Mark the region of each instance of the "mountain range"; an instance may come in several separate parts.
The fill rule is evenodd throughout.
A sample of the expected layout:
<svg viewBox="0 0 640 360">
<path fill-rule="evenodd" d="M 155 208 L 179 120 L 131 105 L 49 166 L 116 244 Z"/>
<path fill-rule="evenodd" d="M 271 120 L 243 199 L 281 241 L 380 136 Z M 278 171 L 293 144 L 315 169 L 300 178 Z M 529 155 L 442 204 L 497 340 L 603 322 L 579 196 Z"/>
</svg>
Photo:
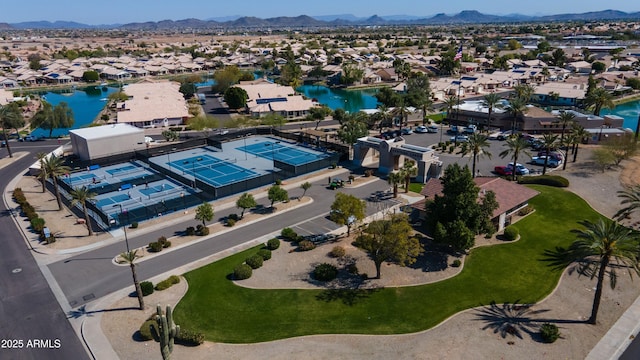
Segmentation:
<svg viewBox="0 0 640 360">
<path fill-rule="evenodd" d="M 365 18 L 355 16 L 350 14 L 317 16 L 313 17 L 309 16 L 262 18 L 243 16 L 234 16 L 211 18 L 206 20 L 192 19 L 141 22 L 121 24 L 90 25 L 68 21 L 36 21 L 15 23 L 9 24 L 0 22 L 0 30 L 23 29 L 112 29 L 135 30 L 160 30 L 226 28 L 292 28 L 351 26 L 421 25 L 436 25 L 490 23 L 544 22 L 554 21 L 603 20 L 640 20 L 640 12 L 629 13 L 615 10 L 607 10 L 595 12 L 578 13 L 538 16 L 529 16 L 517 14 L 501 15 L 483 14 L 474 10 L 466 10 L 456 14 L 450 15 L 442 13 L 426 17 L 402 15 L 382 16 L 375 15 Z"/>
</svg>

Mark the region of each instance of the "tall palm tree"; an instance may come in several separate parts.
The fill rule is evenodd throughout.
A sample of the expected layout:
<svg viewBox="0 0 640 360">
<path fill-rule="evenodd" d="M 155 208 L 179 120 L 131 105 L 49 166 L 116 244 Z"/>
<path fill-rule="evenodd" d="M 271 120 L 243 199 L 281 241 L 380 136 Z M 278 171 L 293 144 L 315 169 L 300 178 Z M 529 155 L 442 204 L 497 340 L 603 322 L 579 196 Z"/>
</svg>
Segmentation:
<svg viewBox="0 0 640 360">
<path fill-rule="evenodd" d="M 600 87 L 598 87 L 586 95 L 584 103 L 587 108 L 593 106 L 594 108 L 594 115 L 599 116 L 602 108 L 606 108 L 611 109 L 615 107 L 612 94 L 605 89 Z"/>
<path fill-rule="evenodd" d="M 559 121 L 562 126 L 562 130 L 560 140 L 561 143 L 564 142 L 564 138 L 566 129 L 568 125 L 570 125 L 574 123 L 575 115 L 573 112 L 562 111 L 559 115 Z"/>
<path fill-rule="evenodd" d="M 490 160 L 492 155 L 492 154 L 486 150 L 491 147 L 487 135 L 483 135 L 476 132 L 469 137 L 468 141 L 462 144 L 461 154 L 464 156 L 468 154 L 472 154 L 472 176 L 475 177 L 476 175 L 476 167 L 477 161 L 480 156 L 486 155 Z"/>
<path fill-rule="evenodd" d="M 543 170 L 542 174 L 545 175 L 548 164 L 549 155 L 552 149 L 553 149 L 557 146 L 558 142 L 558 135 L 557 135 L 549 133 L 543 135 L 542 140 L 542 145 L 546 152 L 545 160 L 543 166 Z M 566 162 L 566 158 L 565 156 L 565 160 Z"/>
<path fill-rule="evenodd" d="M 590 133 L 586 131 L 584 127 L 579 125 L 575 125 L 577 126 L 573 126 L 571 134 L 572 134 L 573 141 L 575 146 L 573 154 L 573 161 L 575 164 L 577 157 L 579 145 L 585 140 L 583 139 L 589 138 L 591 134 Z"/>
<path fill-rule="evenodd" d="M 141 288 L 137 276 L 135 260 L 139 257 L 137 254 L 137 249 L 132 251 L 125 252 L 119 255 L 125 262 L 129 264 L 132 272 L 133 281 L 138 299 L 139 305 L 140 310 L 144 310 L 145 308 L 144 300 Z"/>
<path fill-rule="evenodd" d="M 390 172 L 388 176 L 388 182 L 393 188 L 393 197 L 397 199 L 398 193 L 398 186 L 404 182 L 405 178 L 404 174 L 400 172 Z"/>
<path fill-rule="evenodd" d="M 513 87 L 515 93 L 515 97 L 520 99 L 524 101 L 524 103 L 525 103 L 529 102 L 531 98 L 535 93 L 535 87 L 531 85 L 527 84 L 518 84 Z"/>
<path fill-rule="evenodd" d="M 42 193 L 46 192 L 45 191 L 46 180 L 48 177 L 48 175 L 44 167 L 44 159 L 45 159 L 47 155 L 48 154 L 43 152 L 39 152 L 36 154 L 37 160 L 38 158 L 40 168 L 40 172 L 37 177 L 41 181 L 42 189 Z"/>
<path fill-rule="evenodd" d="M 401 99 L 393 110 L 392 113 L 395 117 L 396 116 L 400 117 L 400 130 L 402 130 L 403 126 L 407 124 L 408 122 L 409 109 L 404 99 Z"/>
<path fill-rule="evenodd" d="M 597 316 L 601 299 L 605 276 L 608 272 L 611 287 L 615 288 L 617 277 L 616 270 L 627 268 L 635 273 L 640 274 L 637 258 L 638 248 L 638 238 L 632 230 L 612 221 L 606 221 L 601 218 L 595 223 L 588 221 L 584 221 L 580 223 L 585 229 L 575 229 L 571 231 L 578 236 L 570 248 L 571 252 L 580 263 L 580 270 L 589 273 L 592 279 L 597 276 L 597 282 L 591 314 L 587 322 L 591 324 L 596 324 Z"/>
<path fill-rule="evenodd" d="M 389 111 L 389 107 L 384 104 L 380 104 L 378 107 L 378 113 L 380 117 L 379 131 L 381 135 L 382 134 L 382 130 L 384 126 L 389 126 L 389 122 L 390 116 Z"/>
<path fill-rule="evenodd" d="M 70 193 L 72 200 L 71 205 L 74 206 L 77 204 L 80 204 L 83 210 L 85 221 L 88 231 L 88 235 L 92 237 L 93 233 L 90 218 L 87 211 L 86 202 L 92 199 L 94 199 L 97 194 L 93 192 L 86 186 L 73 188 Z"/>
<path fill-rule="evenodd" d="M 512 119 L 512 132 L 515 132 L 516 128 L 516 124 L 519 118 L 520 118 L 527 112 L 526 101 L 518 97 L 509 100 L 509 105 L 504 109 L 508 112 Z"/>
<path fill-rule="evenodd" d="M 512 155 L 513 162 L 514 166 L 513 169 L 512 180 L 515 181 L 516 177 L 515 165 L 516 165 L 520 154 L 522 153 L 530 155 L 526 150 L 529 146 L 528 142 L 522 137 L 514 136 L 510 136 L 503 145 L 508 148 L 504 150 L 498 155 L 502 158 Z"/>
<path fill-rule="evenodd" d="M 640 209 L 640 185 L 636 185 L 632 187 L 628 187 L 627 190 L 617 191 L 618 197 L 622 198 L 621 205 L 627 205 L 615 213 L 613 217 L 619 221 L 625 218 L 632 213 Z"/>
<path fill-rule="evenodd" d="M 459 104 L 459 98 L 454 95 L 450 95 L 445 98 L 443 102 L 446 107 L 447 111 L 447 118 L 451 120 L 451 115 L 453 111 L 453 108 Z"/>
<path fill-rule="evenodd" d="M 62 205 L 61 198 L 58 185 L 57 178 L 62 175 L 69 172 L 70 168 L 64 164 L 63 159 L 53 154 L 43 160 L 44 169 L 46 173 L 52 180 L 54 186 L 56 198 L 59 210 L 62 210 Z"/>
<path fill-rule="evenodd" d="M 502 98 L 496 93 L 491 93 L 484 95 L 481 105 L 488 108 L 487 128 L 490 129 L 491 125 L 491 117 L 494 109 L 499 109 L 503 107 L 502 102 L 501 104 Z"/>
<path fill-rule="evenodd" d="M 405 160 L 402 169 L 399 171 L 403 174 L 404 178 L 405 189 L 405 193 L 408 193 L 409 189 L 410 182 L 412 177 L 416 176 L 418 172 L 415 161 L 411 160 Z"/>
<path fill-rule="evenodd" d="M 24 120 L 21 111 L 18 106 L 14 105 L 11 103 L 0 107 L 0 126 L 2 126 L 3 135 L 3 139 L 6 143 L 7 151 L 10 158 L 13 157 L 9 141 L 8 140 L 7 129 L 16 128 L 20 127 L 24 124 Z"/>
</svg>

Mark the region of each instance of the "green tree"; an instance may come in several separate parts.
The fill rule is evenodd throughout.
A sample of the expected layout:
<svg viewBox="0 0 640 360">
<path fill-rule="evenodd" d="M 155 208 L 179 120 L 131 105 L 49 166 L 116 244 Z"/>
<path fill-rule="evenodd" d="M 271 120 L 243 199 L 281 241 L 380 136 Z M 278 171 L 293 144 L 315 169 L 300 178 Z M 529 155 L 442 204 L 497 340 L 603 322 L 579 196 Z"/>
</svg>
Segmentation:
<svg viewBox="0 0 640 360">
<path fill-rule="evenodd" d="M 593 150 L 591 159 L 592 159 L 597 167 L 604 173 L 607 168 L 615 163 L 616 159 L 613 153 L 609 149 L 603 148 L 597 148 Z"/>
<path fill-rule="evenodd" d="M 517 121 L 522 118 L 525 113 L 527 112 L 526 101 L 519 97 L 514 98 L 510 99 L 509 104 L 505 109 L 512 119 L 512 131 L 515 132 L 516 128 Z"/>
<path fill-rule="evenodd" d="M 378 91 L 375 96 L 378 102 L 388 107 L 395 107 L 399 103 L 401 98 L 394 90 L 389 87 L 384 86 Z"/>
<path fill-rule="evenodd" d="M 357 82 L 361 82 L 364 75 L 364 70 L 360 68 L 354 64 L 346 64 L 342 66 L 342 75 L 340 78 L 341 83 L 347 85 L 351 85 Z"/>
<path fill-rule="evenodd" d="M 405 175 L 400 172 L 392 172 L 388 174 L 388 178 L 387 179 L 389 184 L 392 185 L 393 189 L 393 197 L 397 199 L 398 193 L 398 186 L 404 182 L 405 180 Z"/>
<path fill-rule="evenodd" d="M 179 89 L 179 92 L 183 94 L 184 99 L 189 99 L 193 97 L 197 90 L 196 86 L 194 83 L 190 82 L 182 82 Z"/>
<path fill-rule="evenodd" d="M 9 141 L 8 140 L 7 129 L 21 127 L 24 122 L 22 112 L 19 108 L 15 103 L 11 103 L 4 106 L 0 105 L 0 124 L 3 130 L 3 139 L 6 143 L 7 151 L 10 158 L 13 157 Z"/>
<path fill-rule="evenodd" d="M 64 160 L 52 153 L 51 156 L 47 157 L 43 160 L 44 169 L 46 174 L 50 177 L 52 181 L 54 186 L 55 194 L 58 206 L 58 210 L 62 210 L 62 206 L 61 197 L 57 180 L 58 180 L 58 177 L 69 172 L 70 168 L 64 164 Z"/>
<path fill-rule="evenodd" d="M 117 91 L 119 92 L 116 92 L 109 94 L 107 98 L 108 98 L 109 102 L 112 103 L 123 102 L 129 99 L 129 97 L 126 93 L 122 91 Z"/>
<path fill-rule="evenodd" d="M 566 58 L 566 54 L 563 49 L 557 48 L 559 49 L 554 50 L 551 55 L 552 63 L 553 65 L 558 67 L 563 68 L 566 62 L 567 56 Z"/>
<path fill-rule="evenodd" d="M 84 72 L 82 77 L 85 82 L 95 82 L 99 80 L 100 78 L 98 72 L 93 70 L 89 70 Z"/>
<path fill-rule="evenodd" d="M 315 121 L 315 130 L 317 130 L 320 124 L 325 118 L 331 114 L 331 109 L 326 106 L 321 106 L 317 107 L 313 107 L 309 110 L 309 114 L 307 118 L 312 121 Z"/>
<path fill-rule="evenodd" d="M 224 68 L 216 71 L 213 76 L 215 83 L 212 87 L 212 92 L 217 93 L 224 94 L 227 89 L 233 85 L 238 83 L 242 75 L 241 71 L 239 70 L 237 66 L 225 66 Z"/>
<path fill-rule="evenodd" d="M 406 214 L 392 214 L 388 218 L 371 222 L 356 239 L 354 245 L 364 250 L 373 261 L 376 268 L 376 279 L 381 279 L 381 264 L 384 262 L 390 262 L 402 266 L 413 264 L 420 255 L 424 252 L 424 248 L 417 238 L 412 236 L 413 230 L 409 223 L 408 218 Z"/>
<path fill-rule="evenodd" d="M 282 68 L 280 80 L 281 84 L 290 86 L 294 88 L 294 89 L 300 86 L 302 78 L 302 70 L 299 64 L 295 63 L 295 59 L 288 59 L 286 64 Z"/>
<path fill-rule="evenodd" d="M 197 131 L 203 131 L 206 137 L 208 137 L 210 131 L 214 129 L 219 127 L 219 121 L 214 117 L 210 115 L 201 115 L 192 118 L 188 120 L 188 124 L 190 129 Z"/>
<path fill-rule="evenodd" d="M 535 93 L 535 87 L 529 84 L 518 84 L 513 87 L 515 95 L 515 97 L 522 100 L 525 104 L 531 100 L 531 98 Z"/>
<path fill-rule="evenodd" d="M 633 213 L 640 209 L 640 185 L 634 185 L 636 186 L 629 187 L 624 190 L 617 192 L 619 198 L 622 198 L 621 205 L 625 206 L 617 212 L 613 217 L 619 221 L 623 220 Z"/>
<path fill-rule="evenodd" d="M 227 89 L 224 93 L 224 99 L 228 106 L 232 109 L 237 109 L 244 108 L 247 102 L 248 96 L 247 92 L 243 89 L 235 86 Z"/>
<path fill-rule="evenodd" d="M 458 106 L 460 103 L 460 98 L 454 95 L 448 95 L 444 100 L 443 102 L 447 110 L 447 116 L 445 116 L 449 119 L 452 119 L 453 108 Z M 456 110 L 457 112 L 457 107 Z"/>
<path fill-rule="evenodd" d="M 615 107 L 612 94 L 605 89 L 600 87 L 598 87 L 586 95 L 584 103 L 586 108 L 593 107 L 593 111 L 594 115 L 599 116 L 602 108 L 611 109 Z"/>
<path fill-rule="evenodd" d="M 210 221 L 213 219 L 214 215 L 214 210 L 211 204 L 207 202 L 204 202 L 196 208 L 195 215 L 195 219 L 201 221 L 202 221 L 203 228 L 205 225 L 206 227 L 206 221 Z"/>
<path fill-rule="evenodd" d="M 529 147 L 529 145 L 525 138 L 516 136 L 511 136 L 513 137 L 508 138 L 503 146 L 507 146 L 507 149 L 503 150 L 499 155 L 502 159 L 510 155 L 513 161 L 514 167 L 512 176 L 512 180 L 515 181 L 516 177 L 515 164 L 517 164 L 518 159 L 521 154 L 525 154 L 530 156 L 527 150 Z"/>
<path fill-rule="evenodd" d="M 564 137 L 567 126 L 569 126 L 574 123 L 575 115 L 573 112 L 563 111 L 561 111 L 559 117 L 559 121 L 562 126 L 562 130 L 560 140 L 559 140 L 562 144 L 564 141 Z"/>
<path fill-rule="evenodd" d="M 594 61 L 592 64 L 592 70 L 596 73 L 601 73 L 605 71 L 606 69 L 606 64 L 605 64 L 602 62 L 598 61 Z"/>
<path fill-rule="evenodd" d="M 469 154 L 473 155 L 472 156 L 472 174 L 475 178 L 476 174 L 476 166 L 478 158 L 486 155 L 490 160 L 492 155 L 488 150 L 490 147 L 488 136 L 476 132 L 469 136 L 468 141 L 462 144 L 461 153 L 463 157 Z"/>
<path fill-rule="evenodd" d="M 74 122 L 73 110 L 69 108 L 67 102 L 61 102 L 54 107 L 49 103 L 43 100 L 41 109 L 35 114 L 30 123 L 31 129 L 41 128 L 49 131 L 49 137 L 51 138 L 54 129 L 65 128 L 69 128 L 73 126 Z"/>
<path fill-rule="evenodd" d="M 312 187 L 312 185 L 309 181 L 302 183 L 300 186 L 301 189 L 303 189 L 303 193 L 300 199 L 305 197 L 307 191 Z"/>
<path fill-rule="evenodd" d="M 35 70 L 40 70 L 43 66 L 40 61 L 41 61 L 41 55 L 37 53 L 33 53 L 28 56 L 29 66 L 30 69 Z"/>
<path fill-rule="evenodd" d="M 341 127 L 337 132 L 338 138 L 344 143 L 350 146 L 356 143 L 357 139 L 367 136 L 369 134 L 367 124 L 364 120 L 367 114 L 360 112 L 357 114 L 349 114 L 348 119 Z"/>
<path fill-rule="evenodd" d="M 335 199 L 331 206 L 330 219 L 339 225 L 347 225 L 347 236 L 351 235 L 350 234 L 351 227 L 365 218 L 366 214 L 366 202 L 352 195 L 339 192 L 335 194 Z"/>
<path fill-rule="evenodd" d="M 288 191 L 278 185 L 274 185 L 268 189 L 268 198 L 271 202 L 270 205 L 272 209 L 275 202 L 283 202 L 289 200 Z"/>
<path fill-rule="evenodd" d="M 270 113 L 265 116 L 261 118 L 261 123 L 262 125 L 266 125 L 270 127 L 270 131 L 272 134 L 272 130 L 277 127 L 281 127 L 286 123 L 286 119 L 282 116 L 279 114 L 274 113 Z"/>
<path fill-rule="evenodd" d="M 483 96 L 482 105 L 488 109 L 487 128 L 490 129 L 491 125 L 491 118 L 494 109 L 502 109 L 502 98 L 496 93 L 492 92 Z"/>
<path fill-rule="evenodd" d="M 132 274 L 134 285 L 136 292 L 139 304 L 139 310 L 145 310 L 144 297 L 137 276 L 136 266 L 135 262 L 139 257 L 137 254 L 138 249 L 120 254 L 121 259 L 126 263 L 130 265 L 130 267 Z"/>
<path fill-rule="evenodd" d="M 546 170 L 548 166 L 549 155 L 552 149 L 554 149 L 558 144 L 558 135 L 556 135 L 551 133 L 547 133 L 543 135 L 542 140 L 542 146 L 546 151 L 547 155 L 544 162 L 543 166 L 543 170 L 542 174 L 544 175 L 546 174 Z"/>
<path fill-rule="evenodd" d="M 91 223 L 91 219 L 88 213 L 86 203 L 94 198 L 98 195 L 96 193 L 91 191 L 86 185 L 81 187 L 77 187 L 70 191 L 70 194 L 72 198 L 71 205 L 73 206 L 77 204 L 81 205 L 83 211 L 86 227 L 87 225 L 88 235 L 92 237 L 93 233 Z"/>
<path fill-rule="evenodd" d="M 166 141 L 170 142 L 175 141 L 179 138 L 179 133 L 173 130 L 163 130 L 161 134 L 165 140 Z"/>
<path fill-rule="evenodd" d="M 601 300 L 605 276 L 608 275 L 611 287 L 616 288 L 617 270 L 622 269 L 632 271 L 640 275 L 637 258 L 638 250 L 638 237 L 632 230 L 621 225 L 616 222 L 600 219 L 596 222 L 584 221 L 580 223 L 585 229 L 575 229 L 571 231 L 576 234 L 577 238 L 571 246 L 570 250 L 575 259 L 579 262 L 580 273 L 590 274 L 591 278 L 597 278 L 591 314 L 587 322 L 591 324 L 596 324 L 598 312 Z"/>
<path fill-rule="evenodd" d="M 418 169 L 416 165 L 416 162 L 412 160 L 405 160 L 401 169 L 400 168 L 400 172 L 404 177 L 404 181 L 405 193 L 408 193 L 411 180 L 411 178 L 417 176 L 418 172 Z"/>
<path fill-rule="evenodd" d="M 419 74 L 411 77 L 407 81 L 407 92 L 405 96 L 405 102 L 409 105 L 421 109 L 423 117 L 423 125 L 426 124 L 427 117 L 427 111 L 431 109 L 433 105 L 433 101 L 431 97 L 430 83 L 427 75 L 423 74 Z"/>
<path fill-rule="evenodd" d="M 579 146 L 584 140 L 589 138 L 591 135 L 590 133 L 586 131 L 584 127 L 580 125 L 575 124 L 573 125 L 571 134 L 574 141 L 575 149 L 574 147 L 573 156 L 573 162 L 575 163 L 577 158 Z M 566 158 L 565 161 L 567 161 Z"/>
<path fill-rule="evenodd" d="M 248 209 L 254 208 L 258 205 L 256 201 L 251 193 L 243 193 L 238 199 L 236 203 L 236 207 L 242 209 L 240 218 L 242 219 L 247 208 Z"/>
</svg>

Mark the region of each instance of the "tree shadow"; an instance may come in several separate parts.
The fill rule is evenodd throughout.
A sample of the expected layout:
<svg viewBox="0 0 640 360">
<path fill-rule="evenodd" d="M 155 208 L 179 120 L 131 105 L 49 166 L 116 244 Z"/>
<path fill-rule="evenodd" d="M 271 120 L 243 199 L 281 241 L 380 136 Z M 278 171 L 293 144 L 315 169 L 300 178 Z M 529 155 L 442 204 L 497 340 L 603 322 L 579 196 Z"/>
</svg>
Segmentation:
<svg viewBox="0 0 640 360">
<path fill-rule="evenodd" d="M 448 266 L 448 260 L 449 256 L 447 253 L 439 251 L 426 251 L 416 258 L 416 262 L 412 264 L 408 265 L 409 268 L 420 269 L 425 272 L 436 272 L 446 270 Z"/>
<path fill-rule="evenodd" d="M 540 342 L 544 342 L 539 333 L 540 326 L 545 323 L 581 324 L 587 322 L 583 320 L 573 320 L 559 319 L 539 318 L 535 316 L 551 311 L 547 309 L 533 310 L 534 304 L 518 304 L 519 299 L 512 303 L 505 303 L 501 305 L 496 304 L 494 301 L 488 306 L 475 310 L 477 317 L 476 321 L 481 321 L 487 323 L 481 330 L 493 329 L 493 333 L 505 338 L 509 335 L 523 339 L 523 333 L 528 335 L 535 341 Z"/>
<path fill-rule="evenodd" d="M 555 270 L 563 270 L 569 266 L 576 261 L 576 257 L 574 253 L 569 249 L 563 247 L 557 246 L 553 249 L 548 249 L 544 250 L 543 255 L 540 261 L 546 262 L 548 266 Z"/>
<path fill-rule="evenodd" d="M 323 291 L 315 297 L 316 299 L 322 301 L 329 303 L 329 302 L 340 301 L 345 305 L 352 306 L 361 301 L 368 298 L 373 294 L 379 291 L 381 288 L 356 289 L 344 288 L 331 288 Z"/>
<path fill-rule="evenodd" d="M 110 309 L 104 309 L 89 311 L 86 310 L 86 304 L 77 309 L 67 312 L 67 318 L 69 319 L 71 318 L 76 319 L 85 316 L 90 317 L 97 313 L 115 312 L 120 311 L 135 310 L 139 310 L 139 307 L 126 307 Z"/>
</svg>

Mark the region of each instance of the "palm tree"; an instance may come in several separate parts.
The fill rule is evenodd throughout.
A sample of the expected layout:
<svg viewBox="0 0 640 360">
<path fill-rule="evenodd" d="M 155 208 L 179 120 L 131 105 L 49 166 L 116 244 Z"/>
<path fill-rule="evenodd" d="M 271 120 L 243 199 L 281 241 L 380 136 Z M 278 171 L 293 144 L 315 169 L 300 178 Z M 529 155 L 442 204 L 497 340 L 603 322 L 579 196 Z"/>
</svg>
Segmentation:
<svg viewBox="0 0 640 360">
<path fill-rule="evenodd" d="M 10 158 L 13 157 L 8 139 L 8 136 L 6 130 L 8 129 L 20 127 L 24 124 L 24 120 L 22 116 L 22 112 L 16 105 L 8 104 L 9 105 L 0 106 L 0 126 L 2 126 L 3 136 L 2 140 L 6 142 L 7 151 Z"/>
<path fill-rule="evenodd" d="M 577 126 L 573 126 L 571 134 L 572 134 L 572 136 L 573 142 L 575 146 L 573 154 L 573 162 L 576 162 L 577 155 L 579 146 L 585 138 L 589 138 L 590 137 L 590 133 L 586 131 L 584 127 L 579 125 L 575 125 Z"/>
<path fill-rule="evenodd" d="M 70 191 L 72 199 L 71 205 L 74 206 L 77 204 L 81 205 L 83 210 L 85 221 L 88 231 L 88 235 L 92 237 L 93 233 L 90 218 L 87 211 L 86 202 L 92 199 L 94 199 L 97 194 L 93 192 L 86 186 L 77 187 Z"/>
<path fill-rule="evenodd" d="M 378 106 L 378 113 L 380 117 L 379 131 L 381 135 L 382 134 L 382 130 L 384 126 L 388 126 L 389 124 L 389 110 L 388 106 L 382 104 Z"/>
<path fill-rule="evenodd" d="M 459 104 L 459 99 L 457 96 L 453 95 L 449 95 L 444 100 L 444 105 L 446 106 L 447 110 L 447 118 L 451 120 L 451 114 L 453 110 L 453 108 Z"/>
<path fill-rule="evenodd" d="M 36 154 L 37 160 L 38 158 L 40 168 L 40 172 L 37 176 L 40 181 L 41 181 L 42 189 L 42 193 L 46 192 L 45 191 L 45 188 L 46 180 L 48 177 L 48 175 L 44 167 L 44 159 L 45 159 L 47 155 L 48 154 L 43 152 L 39 152 Z"/>
<path fill-rule="evenodd" d="M 498 94 L 494 93 L 485 94 L 482 101 L 482 106 L 489 108 L 488 109 L 487 128 L 490 129 L 491 125 L 491 117 L 494 109 L 499 109 L 503 107 L 502 102 L 501 104 L 502 98 Z"/>
<path fill-rule="evenodd" d="M 518 158 L 521 153 L 529 154 L 526 150 L 529 146 L 528 142 L 522 137 L 512 136 L 508 138 L 503 146 L 509 147 L 498 155 L 502 158 L 504 158 L 513 153 L 513 169 L 512 180 L 515 181 L 516 179 L 516 166 Z"/>
<path fill-rule="evenodd" d="M 527 112 L 526 101 L 518 97 L 509 100 L 509 105 L 505 108 L 512 118 L 512 132 L 515 132 L 516 128 L 516 124 L 517 120 L 523 116 Z"/>
<path fill-rule="evenodd" d="M 535 93 L 535 87 L 531 85 L 527 84 L 518 84 L 520 85 L 515 85 L 513 88 L 515 93 L 515 97 L 520 99 L 524 101 L 525 103 L 529 102 L 531 98 Z"/>
<path fill-rule="evenodd" d="M 548 164 L 548 160 L 550 155 L 551 150 L 557 146 L 558 142 L 558 135 L 557 135 L 549 133 L 543 135 L 542 140 L 542 145 L 546 152 L 545 160 L 543 166 L 543 170 L 542 174 L 545 175 Z M 565 160 L 566 162 L 566 158 L 565 156 Z"/>
<path fill-rule="evenodd" d="M 137 254 L 137 249 L 132 251 L 125 252 L 119 255 L 125 262 L 129 264 L 132 272 L 133 281 L 138 299 L 139 305 L 140 310 L 144 310 L 145 308 L 144 300 L 141 288 L 137 278 L 137 274 L 135 266 L 136 266 L 135 261 L 139 256 Z"/>
<path fill-rule="evenodd" d="M 52 180 L 54 186 L 57 203 L 60 211 L 62 209 L 62 205 L 61 198 L 57 181 L 58 177 L 70 171 L 69 167 L 63 164 L 63 159 L 53 154 L 43 160 L 44 170 L 46 173 Z"/>
<path fill-rule="evenodd" d="M 605 89 L 600 87 L 596 88 L 588 94 L 585 99 L 585 107 L 594 107 L 594 115 L 599 116 L 602 108 L 606 108 L 610 109 L 615 107 L 612 94 Z"/>
<path fill-rule="evenodd" d="M 627 205 L 612 216 L 619 221 L 627 217 L 632 213 L 639 209 L 640 209 L 640 185 L 636 185 L 628 188 L 626 190 L 618 191 L 618 197 L 622 198 L 621 205 Z"/>
<path fill-rule="evenodd" d="M 463 143 L 461 151 L 462 157 L 468 154 L 472 154 L 472 176 L 475 177 L 476 175 L 476 167 L 477 161 L 480 156 L 485 155 L 490 159 L 491 159 L 492 154 L 486 150 L 490 148 L 490 144 L 488 140 L 488 136 L 477 133 L 473 133 L 469 138 L 467 142 Z"/>
<path fill-rule="evenodd" d="M 391 113 L 395 116 L 399 116 L 400 118 L 400 130 L 402 130 L 403 126 L 408 123 L 408 118 L 409 112 L 408 108 L 404 99 L 401 99 Z"/>
<path fill-rule="evenodd" d="M 403 174 L 404 178 L 405 189 L 405 193 L 408 193 L 409 189 L 410 182 L 412 177 L 416 176 L 418 172 L 415 161 L 411 160 L 405 160 L 405 161 L 401 170 L 399 171 Z"/>
<path fill-rule="evenodd" d="M 597 277 L 597 282 L 591 314 L 587 322 L 595 325 L 601 299 L 605 276 L 608 272 L 611 287 L 615 288 L 617 276 L 616 269 L 627 268 L 640 275 L 637 259 L 638 247 L 638 239 L 632 230 L 621 225 L 616 222 L 600 219 L 595 223 L 584 221 L 579 223 L 587 229 L 581 230 L 575 229 L 571 232 L 577 234 L 577 238 L 570 247 L 571 252 L 580 263 L 580 272 L 587 272 L 592 278 Z M 613 262 L 615 266 L 610 266 Z"/>
<path fill-rule="evenodd" d="M 398 193 L 398 188 L 399 184 L 402 184 L 405 180 L 405 175 L 400 172 L 390 172 L 388 176 L 388 183 L 392 185 L 393 187 L 393 197 L 397 199 Z"/>
<path fill-rule="evenodd" d="M 568 125 L 573 124 L 575 118 L 575 114 L 572 112 L 562 111 L 559 116 L 559 121 L 562 126 L 562 130 L 560 140 L 561 144 L 562 142 L 563 144 L 564 140 L 565 131 Z"/>
</svg>

